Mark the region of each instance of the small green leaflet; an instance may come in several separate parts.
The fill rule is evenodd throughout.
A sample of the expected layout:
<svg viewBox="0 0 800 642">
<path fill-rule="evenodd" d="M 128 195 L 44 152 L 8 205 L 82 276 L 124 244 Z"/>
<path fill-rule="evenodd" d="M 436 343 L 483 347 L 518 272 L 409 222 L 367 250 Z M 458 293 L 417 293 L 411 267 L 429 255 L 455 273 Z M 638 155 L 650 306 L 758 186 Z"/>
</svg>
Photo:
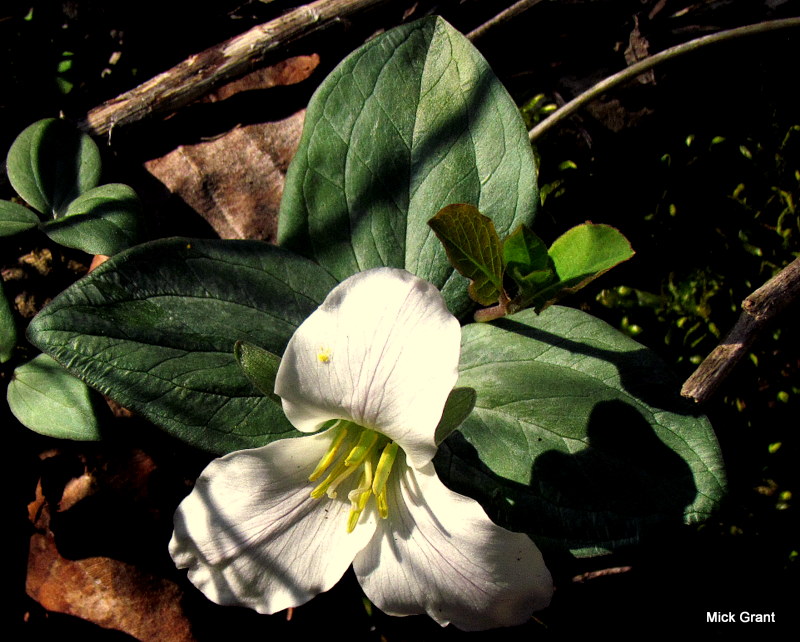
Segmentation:
<svg viewBox="0 0 800 642">
<path fill-rule="evenodd" d="M 68 205 L 81 194 L 95 187 L 99 182 L 101 167 L 100 152 L 92 139 L 65 121 L 57 119 L 46 119 L 38 121 L 27 128 L 16 138 L 9 151 L 7 159 L 7 168 L 9 180 L 16 191 L 25 201 L 48 218 L 56 218 L 64 214 Z"/>
<path fill-rule="evenodd" d="M 133 189 L 123 184 L 105 184 L 85 192 L 71 202 L 61 217 L 43 224 L 42 229 L 50 238 L 64 246 L 75 248 L 91 254 L 113 255 L 136 244 L 140 236 L 141 203 Z"/>
<path fill-rule="evenodd" d="M 504 267 L 501 243 L 491 219 L 481 214 L 476 207 L 468 204 L 453 204 L 442 209 L 428 223 L 444 247 L 450 262 L 462 276 L 470 279 L 469 292 L 470 297 L 481 305 L 488 306 L 497 302 L 503 292 L 503 277 Z"/>
<path fill-rule="evenodd" d="M 615 228 L 602 224 L 586 223 L 568 230 L 550 246 L 549 255 L 553 262 L 559 282 L 537 298 L 540 302 L 533 307 L 539 311 L 561 297 L 575 292 L 617 265 L 633 257 L 634 252 L 628 240 Z"/>
<path fill-rule="evenodd" d="M 7 400 L 11 411 L 20 422 L 34 432 L 53 437 L 83 441 L 100 440 L 100 431 L 93 400 L 94 394 L 87 385 L 69 373 L 50 356 L 41 354 L 29 362 L 18 367 L 8 387 Z"/>
<path fill-rule="evenodd" d="M 526 291 L 538 291 L 550 284 L 557 279 L 555 267 L 552 259 L 548 253 L 547 247 L 541 239 L 525 226 L 520 226 L 515 232 L 505 239 L 502 250 L 508 274 L 517 284 L 520 288 Z"/>
<path fill-rule="evenodd" d="M 475 313 L 475 321 L 489 321 L 532 306 L 538 313 L 565 295 L 573 293 L 618 264 L 631 258 L 634 253 L 627 239 L 612 226 L 587 223 L 574 227 L 558 238 L 548 250 L 542 240 L 523 224 L 501 242 L 491 219 L 482 215 L 475 206 L 464 204 L 454 204 L 442 209 L 428 222 L 447 252 L 447 258 L 460 274 L 470 280 L 469 295 L 476 302 L 487 307 Z"/>
</svg>

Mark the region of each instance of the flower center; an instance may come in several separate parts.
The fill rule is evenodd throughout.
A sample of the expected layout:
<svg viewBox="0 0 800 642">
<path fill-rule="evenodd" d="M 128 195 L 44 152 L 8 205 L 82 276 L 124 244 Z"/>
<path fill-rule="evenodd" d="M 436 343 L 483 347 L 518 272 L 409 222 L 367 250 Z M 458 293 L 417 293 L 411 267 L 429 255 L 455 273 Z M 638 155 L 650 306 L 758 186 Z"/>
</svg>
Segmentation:
<svg viewBox="0 0 800 642">
<path fill-rule="evenodd" d="M 326 476 L 310 493 L 312 498 L 319 499 L 324 495 L 334 499 L 337 495 L 336 490 L 340 484 L 357 470 L 361 470 L 358 486 L 347 494 L 351 507 L 347 523 L 348 533 L 353 531 L 371 496 L 375 495 L 378 512 L 384 520 L 388 515 L 386 487 L 398 450 L 398 445 L 379 433 L 340 419 L 330 430 L 336 431 L 330 447 L 309 477 L 309 481 L 313 482 L 319 479 L 328 471 Z"/>
</svg>

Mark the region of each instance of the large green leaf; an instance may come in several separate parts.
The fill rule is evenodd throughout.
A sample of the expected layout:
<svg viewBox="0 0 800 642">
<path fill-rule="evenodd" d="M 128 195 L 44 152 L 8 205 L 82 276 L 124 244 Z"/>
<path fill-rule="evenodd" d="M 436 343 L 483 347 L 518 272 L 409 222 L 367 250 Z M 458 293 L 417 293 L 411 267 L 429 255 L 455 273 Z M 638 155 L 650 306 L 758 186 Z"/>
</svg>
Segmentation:
<svg viewBox="0 0 800 642">
<path fill-rule="evenodd" d="M 82 193 L 96 186 L 100 178 L 101 163 L 99 150 L 92 139 L 67 122 L 59 119 L 46 119 L 38 121 L 27 128 L 16 138 L 9 151 L 7 159 L 7 168 L 9 179 L 13 187 L 24 200 L 40 212 L 57 217 L 64 213 L 69 203 Z"/>
<path fill-rule="evenodd" d="M 79 196 L 69 204 L 63 216 L 44 224 L 42 228 L 51 239 L 62 245 L 78 249 L 91 254 L 113 255 L 136 244 L 140 235 L 141 204 L 134 190 L 125 184 L 106 184 L 87 191 Z"/>
<path fill-rule="evenodd" d="M 340 280 L 358 271 L 382 265 L 405 268 L 439 287 L 453 312 L 459 314 L 470 308 L 466 280 L 454 272 L 427 221 L 447 204 L 469 203 L 491 218 L 502 237 L 533 218 L 538 199 L 534 161 L 527 133 L 514 103 L 479 52 L 444 20 L 434 17 L 396 28 L 374 39 L 346 58 L 323 82 L 309 104 L 301 144 L 289 170 L 281 208 L 278 235 L 280 244 L 317 260 Z"/>
<path fill-rule="evenodd" d="M 33 320 L 29 329 L 30 340 L 91 385 L 187 442 L 217 453 L 261 445 L 294 432 L 278 404 L 253 387 L 234 357 L 235 342 L 244 341 L 280 355 L 297 326 L 315 309 L 336 283 L 319 265 L 264 243 L 239 241 L 208 241 L 169 239 L 145 244 L 121 253 L 62 293 Z"/>
<path fill-rule="evenodd" d="M 587 555 L 624 546 L 667 524 L 697 521 L 708 516 L 725 490 L 720 450 L 709 422 L 678 395 L 679 386 L 656 355 L 599 320 L 577 310 L 552 306 L 538 318 L 530 309 L 491 324 L 473 324 L 464 328 L 459 384 L 477 391 L 476 407 L 457 432 L 447 440 L 437 459 L 437 470 L 455 489 L 478 498 L 496 520 L 511 528 L 527 531 L 542 542 Z"/>
<path fill-rule="evenodd" d="M 53 437 L 83 441 L 92 441 L 100 439 L 100 428 L 96 417 L 92 392 L 86 384 L 69 373 L 47 354 L 40 354 L 31 361 L 16 368 L 7 391 L 7 401 L 12 412 L 21 423 L 34 432 Z"/>
</svg>

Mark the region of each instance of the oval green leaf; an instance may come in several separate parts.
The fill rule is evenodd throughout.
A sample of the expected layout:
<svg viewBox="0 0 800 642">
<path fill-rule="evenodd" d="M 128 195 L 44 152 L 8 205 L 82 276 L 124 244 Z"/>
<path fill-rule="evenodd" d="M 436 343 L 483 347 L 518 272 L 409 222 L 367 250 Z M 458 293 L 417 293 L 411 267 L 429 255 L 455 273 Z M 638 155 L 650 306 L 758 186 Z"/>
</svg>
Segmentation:
<svg viewBox="0 0 800 642">
<path fill-rule="evenodd" d="M 46 119 L 38 121 L 27 128 L 16 138 L 9 151 L 7 159 L 7 169 L 10 182 L 21 197 L 39 212 L 57 217 L 63 214 L 71 201 L 98 184 L 101 168 L 100 154 L 96 144 L 90 137 L 65 121 L 57 119 Z"/>
<path fill-rule="evenodd" d="M 437 470 L 452 488 L 479 499 L 493 518 L 509 528 L 526 531 L 543 543 L 587 556 L 628 545 L 667 525 L 706 519 L 721 498 L 725 484 L 721 454 L 710 423 L 678 394 L 679 387 L 657 355 L 592 316 L 570 308 L 552 307 L 538 317 L 530 309 L 491 324 L 470 324 L 463 332 L 459 385 L 471 387 L 478 393 L 475 408 L 457 432 L 446 441 L 437 460 Z"/>
<path fill-rule="evenodd" d="M 61 245 L 78 249 L 91 254 L 113 255 L 136 244 L 141 236 L 141 204 L 134 190 L 125 184 L 106 184 L 87 191 L 71 202 L 62 216 L 43 225 L 43 229 L 50 238 Z"/>
<path fill-rule="evenodd" d="M 570 292 L 576 291 L 617 265 L 632 258 L 635 253 L 626 237 L 614 227 L 603 224 L 585 223 L 570 229 L 553 242 L 548 251 L 556 270 L 560 283 L 560 287 Z"/>
<path fill-rule="evenodd" d="M 314 259 L 340 280 L 356 272 L 380 265 L 405 268 L 439 287 L 452 312 L 459 315 L 472 307 L 467 294 L 467 281 L 453 271 L 444 250 L 426 223 L 442 208 L 453 203 L 470 203 L 492 219 L 500 236 L 533 219 L 538 200 L 535 164 L 527 133 L 516 106 L 479 52 L 443 19 L 432 17 L 398 27 L 370 41 L 343 61 L 321 84 L 309 104 L 301 144 L 288 172 L 280 213 L 278 237 L 280 244 Z"/>
<path fill-rule="evenodd" d="M 320 303 L 337 282 L 324 270 L 306 259 L 261 242 L 170 239 L 144 244 L 119 254 L 63 292 L 34 319 L 29 327 L 29 339 L 82 379 L 125 406 L 135 410 L 180 439 L 217 454 L 255 446 L 296 434 L 279 405 L 256 389 L 239 366 L 233 353 L 236 341 L 244 341 L 281 355 L 295 329 Z"/>
<path fill-rule="evenodd" d="M 2 280 L 0 277 L 0 363 L 4 363 L 10 359 L 16 346 L 17 340 L 17 333 L 16 324 L 10 303 L 7 298 L 4 289 Z"/>
<path fill-rule="evenodd" d="M 100 429 L 95 413 L 92 391 L 87 385 L 69 373 L 52 358 L 42 353 L 31 361 L 16 368 L 7 392 L 7 401 L 12 412 L 21 423 L 34 432 L 52 437 L 82 441 L 100 440 Z"/>
<path fill-rule="evenodd" d="M 36 227 L 39 223 L 39 218 L 34 212 L 23 206 L 9 201 L 0 200 L 0 237 L 13 235 Z"/>
</svg>

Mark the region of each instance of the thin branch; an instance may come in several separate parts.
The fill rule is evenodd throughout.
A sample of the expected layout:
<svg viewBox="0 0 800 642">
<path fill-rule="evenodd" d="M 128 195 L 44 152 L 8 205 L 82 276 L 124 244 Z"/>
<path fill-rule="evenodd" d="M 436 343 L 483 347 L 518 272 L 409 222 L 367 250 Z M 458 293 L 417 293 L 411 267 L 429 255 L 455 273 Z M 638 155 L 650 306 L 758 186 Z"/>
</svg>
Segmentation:
<svg viewBox="0 0 800 642">
<path fill-rule="evenodd" d="M 765 284 L 746 298 L 742 304 L 743 311 L 733 328 L 722 341 L 709 355 L 683 385 L 681 394 L 699 403 L 710 398 L 749 349 L 764 327 L 787 306 L 800 297 L 800 257 L 791 263 Z"/>
<path fill-rule="evenodd" d="M 709 45 L 745 36 L 749 36 L 787 28 L 800 27 L 800 18 L 787 18 L 778 20 L 768 21 L 707 35 L 670 48 L 644 59 L 605 79 L 566 104 L 529 131 L 529 140 L 534 141 L 547 131 L 608 90 L 637 76 L 661 63 L 695 51 Z"/>
<path fill-rule="evenodd" d="M 91 110 L 79 126 L 88 133 L 98 135 L 109 133 L 115 126 L 135 122 L 153 114 L 175 110 L 193 101 L 228 81 L 245 73 L 269 53 L 363 11 L 374 8 L 391 0 L 318 0 L 297 8 L 271 21 L 255 27 L 222 43 L 190 57 L 169 70 L 133 89 Z"/>
<path fill-rule="evenodd" d="M 485 23 L 468 33 L 466 37 L 472 41 L 474 41 L 484 36 L 490 30 L 508 21 L 544 0 L 520 0 L 504 10 Z"/>
</svg>

